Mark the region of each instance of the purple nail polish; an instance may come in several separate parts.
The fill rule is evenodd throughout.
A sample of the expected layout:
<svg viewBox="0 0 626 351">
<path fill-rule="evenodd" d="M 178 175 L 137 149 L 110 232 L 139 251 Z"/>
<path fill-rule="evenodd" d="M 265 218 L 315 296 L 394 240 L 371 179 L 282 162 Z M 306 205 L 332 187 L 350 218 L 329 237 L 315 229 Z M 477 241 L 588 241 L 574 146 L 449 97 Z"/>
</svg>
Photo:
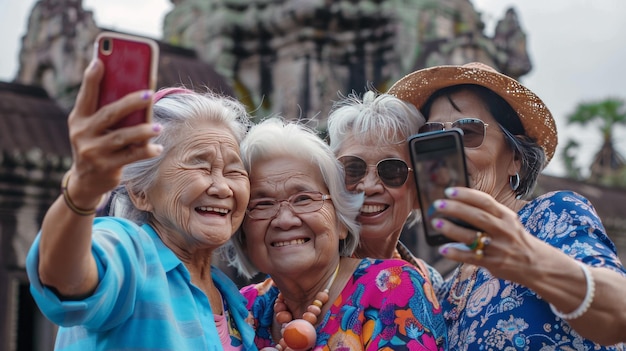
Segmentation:
<svg viewBox="0 0 626 351">
<path fill-rule="evenodd" d="M 448 253 L 448 248 L 449 247 L 443 246 L 438 249 L 440 250 L 438 250 L 441 255 L 447 255 Z"/>
<path fill-rule="evenodd" d="M 443 226 L 443 221 L 440 219 L 436 218 L 431 221 L 431 225 L 437 229 L 441 229 Z"/>
<path fill-rule="evenodd" d="M 162 125 L 158 123 L 154 123 L 152 126 L 153 131 L 156 132 L 160 132 L 162 129 Z"/>
<path fill-rule="evenodd" d="M 151 99 L 152 95 L 152 91 L 147 90 L 143 92 L 141 96 L 142 99 L 145 100 Z"/>
<path fill-rule="evenodd" d="M 438 209 L 442 209 L 446 208 L 447 202 L 443 200 L 437 200 L 432 204 Z"/>
<path fill-rule="evenodd" d="M 444 191 L 445 195 L 450 198 L 455 197 L 458 195 L 458 192 L 456 188 L 455 188 L 449 187 L 451 188 L 446 188 Z"/>
</svg>

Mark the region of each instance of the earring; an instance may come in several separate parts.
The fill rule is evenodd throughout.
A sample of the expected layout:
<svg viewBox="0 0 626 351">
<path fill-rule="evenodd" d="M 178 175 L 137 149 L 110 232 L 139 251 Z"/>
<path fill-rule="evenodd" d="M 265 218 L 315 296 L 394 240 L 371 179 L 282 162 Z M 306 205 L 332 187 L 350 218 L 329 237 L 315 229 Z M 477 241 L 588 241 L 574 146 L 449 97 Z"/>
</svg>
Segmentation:
<svg viewBox="0 0 626 351">
<path fill-rule="evenodd" d="M 515 191 L 519 188 L 520 184 L 520 178 L 519 173 L 516 172 L 516 174 L 512 176 L 510 176 L 509 182 L 512 190 Z"/>
</svg>

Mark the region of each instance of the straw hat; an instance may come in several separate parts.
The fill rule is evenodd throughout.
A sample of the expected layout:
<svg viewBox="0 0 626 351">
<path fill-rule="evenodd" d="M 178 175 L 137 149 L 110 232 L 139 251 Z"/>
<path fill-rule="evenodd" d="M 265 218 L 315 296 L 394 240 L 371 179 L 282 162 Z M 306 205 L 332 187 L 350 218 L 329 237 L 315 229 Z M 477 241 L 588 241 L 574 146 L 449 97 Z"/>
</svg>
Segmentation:
<svg viewBox="0 0 626 351">
<path fill-rule="evenodd" d="M 515 80 L 498 72 L 491 67 L 482 63 L 474 62 L 459 66 L 440 66 L 419 70 L 409 74 L 400 79 L 389 89 L 389 93 L 401 99 L 411 103 L 421 110 L 427 99 L 438 90 L 446 87 L 464 84 L 473 84 L 482 86 L 491 90 L 507 101 L 517 113 L 528 136 L 535 140 L 543 149 L 546 155 L 545 167 L 553 157 L 558 142 L 556 126 L 553 116 L 541 99 L 531 91 Z"/>
</svg>

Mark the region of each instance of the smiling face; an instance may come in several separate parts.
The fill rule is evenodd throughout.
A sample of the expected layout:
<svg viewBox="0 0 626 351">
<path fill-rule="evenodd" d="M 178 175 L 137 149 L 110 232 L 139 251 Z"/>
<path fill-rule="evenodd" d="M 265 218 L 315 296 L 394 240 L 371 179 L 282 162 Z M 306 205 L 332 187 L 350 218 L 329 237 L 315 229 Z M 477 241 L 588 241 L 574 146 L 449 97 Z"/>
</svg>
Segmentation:
<svg viewBox="0 0 626 351">
<path fill-rule="evenodd" d="M 177 134 L 181 139 L 165 157 L 158 170 L 157 181 L 144 198 L 144 209 L 152 212 L 153 218 L 151 222 L 162 236 L 165 242 L 187 251 L 191 251 L 195 248 L 216 248 L 227 242 L 243 220 L 249 197 L 249 181 L 239 153 L 238 143 L 232 134 L 223 126 L 204 121 L 197 121 L 188 128 Z"/>
<path fill-rule="evenodd" d="M 506 203 L 515 197 L 509 185 L 509 177 L 519 171 L 519 166 L 514 159 L 514 154 L 505 142 L 503 133 L 499 128 L 498 124 L 478 95 L 469 90 L 461 90 L 450 95 L 453 105 L 447 97 L 443 96 L 433 101 L 427 122 L 453 122 L 459 119 L 468 117 L 480 119 L 488 125 L 482 145 L 476 148 L 465 148 L 466 161 L 469 179 L 472 187 L 492 195 L 501 203 Z"/>
<path fill-rule="evenodd" d="M 340 231 L 332 199 L 324 201 L 321 210 L 295 215 L 286 203 L 281 203 L 277 214 L 271 219 L 253 219 L 247 216 L 242 227 L 245 234 L 246 252 L 250 260 L 260 271 L 273 275 L 296 275 L 304 277 L 314 277 L 327 270 L 329 262 L 337 260 L 339 256 L 339 240 L 346 237 L 345 230 Z M 269 198 L 279 200 L 284 200 L 297 193 L 305 191 L 318 192 L 328 195 L 328 190 L 317 165 L 292 156 L 281 156 L 254 162 L 251 169 L 251 203 L 260 198 Z"/>
<path fill-rule="evenodd" d="M 349 191 L 358 192 L 363 192 L 365 196 L 364 204 L 357 219 L 362 224 L 360 238 L 362 246 L 378 247 L 389 246 L 389 249 L 394 249 L 404 224 L 411 211 L 418 206 L 416 188 L 411 172 L 403 185 L 399 187 L 388 187 L 380 179 L 374 167 L 368 167 L 368 173 L 356 184 L 348 188 Z M 356 140 L 351 136 L 347 136 L 341 149 L 337 154 L 338 158 L 349 155 L 357 156 L 365 161 L 369 165 L 375 165 L 381 160 L 388 158 L 395 158 L 403 160 L 410 167 L 410 160 L 409 149 L 406 142 L 389 145 L 377 145 L 370 143 L 363 143 Z M 379 250 L 382 252 L 390 250 Z"/>
</svg>

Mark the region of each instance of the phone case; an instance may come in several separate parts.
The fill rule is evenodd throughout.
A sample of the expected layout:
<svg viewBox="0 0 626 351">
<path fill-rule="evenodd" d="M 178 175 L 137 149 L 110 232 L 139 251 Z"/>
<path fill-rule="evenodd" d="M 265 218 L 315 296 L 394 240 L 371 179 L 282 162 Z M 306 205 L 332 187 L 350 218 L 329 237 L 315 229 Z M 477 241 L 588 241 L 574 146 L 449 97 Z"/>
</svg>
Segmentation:
<svg viewBox="0 0 626 351">
<path fill-rule="evenodd" d="M 417 187 L 422 221 L 427 243 L 432 246 L 440 245 L 452 241 L 435 229 L 430 223 L 435 214 L 433 201 L 445 198 L 444 189 L 453 186 L 469 186 L 466 168 L 464 150 L 462 140 L 462 131 L 455 129 L 425 133 L 412 136 L 409 140 L 410 153 L 414 176 Z M 452 218 L 446 218 L 460 225 L 471 228 L 468 224 Z"/>
<path fill-rule="evenodd" d="M 95 48 L 98 56 L 105 66 L 105 73 L 100 85 L 100 91 L 98 108 L 113 102 L 132 92 L 149 89 L 154 91 L 156 84 L 158 57 L 158 46 L 154 40 L 146 38 L 111 32 L 102 32 L 96 39 Z M 113 126 L 112 129 L 150 122 L 152 113 L 151 107 L 146 109 L 134 112 Z"/>
</svg>

